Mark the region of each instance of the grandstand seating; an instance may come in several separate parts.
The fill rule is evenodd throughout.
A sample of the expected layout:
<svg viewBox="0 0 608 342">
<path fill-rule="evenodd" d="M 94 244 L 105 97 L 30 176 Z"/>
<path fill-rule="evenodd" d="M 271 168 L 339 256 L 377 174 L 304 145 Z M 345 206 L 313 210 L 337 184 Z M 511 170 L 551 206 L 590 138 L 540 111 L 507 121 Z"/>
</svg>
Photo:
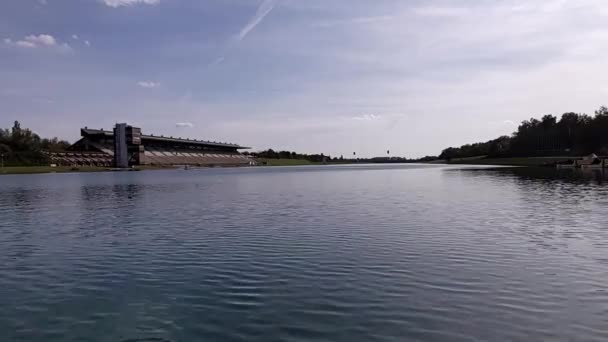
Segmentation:
<svg viewBox="0 0 608 342">
<path fill-rule="evenodd" d="M 219 166 L 228 165 L 248 165 L 251 160 L 247 157 L 238 153 L 224 152 L 219 152 L 207 153 L 200 151 L 168 151 L 161 148 L 155 147 L 145 150 L 143 163 L 153 165 L 189 165 L 206 166 L 215 165 Z"/>
<path fill-rule="evenodd" d="M 108 167 L 112 166 L 113 159 L 112 156 L 105 153 L 97 152 L 49 152 L 49 159 L 51 163 L 60 166 L 97 166 Z"/>
<path fill-rule="evenodd" d="M 204 166 L 242 166 L 251 164 L 250 158 L 239 153 L 238 149 L 247 148 L 234 144 L 224 143 L 148 135 L 141 135 L 141 153 L 134 155 L 133 160 L 138 160 L 132 165 L 181 165 Z M 49 153 L 49 158 L 52 164 L 75 166 L 83 165 L 100 166 L 112 166 L 114 157 L 113 132 L 109 131 L 90 129 L 84 127 L 81 131 L 82 138 L 62 153 Z"/>
</svg>

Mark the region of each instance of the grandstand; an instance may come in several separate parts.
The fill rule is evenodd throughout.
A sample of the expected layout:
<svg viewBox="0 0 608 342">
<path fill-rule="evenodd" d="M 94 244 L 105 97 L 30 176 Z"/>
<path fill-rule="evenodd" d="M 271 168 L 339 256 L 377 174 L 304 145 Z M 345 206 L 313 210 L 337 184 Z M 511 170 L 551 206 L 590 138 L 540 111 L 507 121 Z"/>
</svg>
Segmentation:
<svg viewBox="0 0 608 342">
<path fill-rule="evenodd" d="M 129 133 L 126 138 L 129 143 L 128 148 L 128 166 L 139 165 L 159 165 L 224 166 L 242 166 L 251 165 L 252 161 L 246 156 L 240 154 L 238 150 L 248 148 L 236 144 L 150 135 L 142 135 L 139 129 L 130 126 L 126 126 Z M 91 129 L 86 127 L 81 129 L 81 138 L 64 152 L 58 153 L 50 153 L 49 157 L 52 164 L 67 166 L 99 166 L 110 167 L 116 165 L 115 151 L 116 147 L 114 136 L 114 131 L 106 131 L 102 129 Z"/>
</svg>

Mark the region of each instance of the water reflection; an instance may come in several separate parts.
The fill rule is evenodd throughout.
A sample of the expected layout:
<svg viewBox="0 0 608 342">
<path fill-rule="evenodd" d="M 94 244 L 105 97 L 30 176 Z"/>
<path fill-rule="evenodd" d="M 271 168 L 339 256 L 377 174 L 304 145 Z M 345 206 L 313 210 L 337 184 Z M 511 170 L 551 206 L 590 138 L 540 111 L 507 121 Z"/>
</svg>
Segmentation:
<svg viewBox="0 0 608 342">
<path fill-rule="evenodd" d="M 600 170 L 559 170 L 547 168 L 465 168 L 461 169 L 444 170 L 446 174 L 469 179 L 469 187 L 477 187 L 481 183 L 486 184 L 482 187 L 486 192 L 495 186 L 504 192 L 504 196 L 512 195 L 505 201 L 500 201 L 500 207 L 493 198 L 495 207 L 492 211 L 494 218 L 494 224 L 518 236 L 527 237 L 527 241 L 542 249 L 548 249 L 568 254 L 575 248 L 585 248 L 584 257 L 599 262 L 604 259 L 602 250 L 608 242 L 608 231 L 593 229 L 605 226 L 605 218 L 608 213 L 608 198 L 607 173 Z M 507 187 L 517 191 L 507 193 Z M 577 257 L 583 255 L 577 252 Z"/>
<path fill-rule="evenodd" d="M 596 184 L 605 184 L 608 180 L 608 170 L 592 169 L 559 169 L 540 167 L 513 167 L 481 168 L 470 167 L 466 168 L 445 169 L 445 172 L 461 172 L 466 175 L 487 174 L 492 174 L 510 177 L 514 177 L 526 180 L 534 180 L 554 182 L 565 182 L 578 184 L 592 182 Z"/>
</svg>

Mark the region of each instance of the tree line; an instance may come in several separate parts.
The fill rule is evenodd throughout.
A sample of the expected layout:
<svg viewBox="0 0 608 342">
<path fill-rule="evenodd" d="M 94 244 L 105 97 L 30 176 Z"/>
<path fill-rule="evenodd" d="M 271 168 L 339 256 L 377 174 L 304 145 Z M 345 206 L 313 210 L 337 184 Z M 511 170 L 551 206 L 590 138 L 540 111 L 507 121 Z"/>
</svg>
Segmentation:
<svg viewBox="0 0 608 342">
<path fill-rule="evenodd" d="M 42 138 L 27 128 L 22 128 L 19 122 L 15 121 L 13 127 L 9 129 L 0 129 L 0 151 L 5 165 L 10 166 L 37 165 L 43 165 L 48 164 L 48 156 L 42 151 L 51 151 L 55 152 L 62 151 L 70 146 L 69 142 L 55 138 Z"/>
<path fill-rule="evenodd" d="M 326 155 L 322 153 L 318 154 L 305 154 L 288 151 L 275 151 L 270 149 L 258 152 L 243 152 L 243 154 L 252 156 L 257 158 L 272 159 L 292 159 L 307 160 L 313 162 L 326 162 L 328 163 L 335 162 L 339 163 L 344 162 L 357 162 L 380 163 L 405 163 L 428 162 L 438 159 L 436 156 L 427 156 L 422 158 L 410 159 L 403 157 L 390 157 L 388 156 L 368 158 L 357 158 L 355 153 L 353 158 L 346 158 L 342 155 L 339 157 L 331 157 L 330 155 Z"/>
<path fill-rule="evenodd" d="M 504 136 L 485 142 L 447 148 L 439 155 L 439 159 L 447 159 L 464 158 L 480 156 L 497 157 L 522 157 L 545 156 L 578 156 L 594 153 L 600 155 L 608 155 L 608 108 L 603 106 L 596 111 L 594 116 L 570 112 L 563 114 L 560 119 L 553 115 L 546 115 L 539 119 L 533 118 L 523 121 L 511 136 Z"/>
<path fill-rule="evenodd" d="M 426 157 L 419 159 L 410 159 L 398 157 L 380 157 L 368 159 L 335 157 L 323 154 L 305 154 L 288 151 L 275 151 L 271 149 L 258 152 L 245 152 L 244 154 L 267 159 L 300 159 L 316 162 L 366 161 L 371 162 L 422 162 L 437 159 L 452 159 L 485 156 L 496 158 L 505 157 L 562 156 L 570 155 L 575 156 L 590 154 L 608 155 L 608 108 L 602 105 L 592 116 L 582 113 L 565 112 L 559 120 L 556 116 L 549 114 L 540 119 L 533 118 L 523 121 L 512 135 L 499 137 L 490 141 L 464 145 L 459 147 L 451 147 L 444 149 L 438 157 Z M 6 165 L 40 165 L 49 164 L 45 151 L 60 152 L 70 146 L 69 142 L 55 138 L 42 138 L 27 128 L 22 128 L 20 122 L 16 121 L 11 129 L 0 129 L 0 152 Z"/>
<path fill-rule="evenodd" d="M 275 151 L 272 149 L 262 151 L 258 152 L 243 152 L 243 154 L 252 156 L 257 158 L 274 159 L 290 159 L 307 160 L 311 162 L 324 162 L 344 160 L 344 159 L 341 155 L 340 158 L 334 157 L 333 159 L 330 155 L 326 155 L 322 153 L 318 154 L 306 154 L 298 153 L 290 151 Z"/>
</svg>

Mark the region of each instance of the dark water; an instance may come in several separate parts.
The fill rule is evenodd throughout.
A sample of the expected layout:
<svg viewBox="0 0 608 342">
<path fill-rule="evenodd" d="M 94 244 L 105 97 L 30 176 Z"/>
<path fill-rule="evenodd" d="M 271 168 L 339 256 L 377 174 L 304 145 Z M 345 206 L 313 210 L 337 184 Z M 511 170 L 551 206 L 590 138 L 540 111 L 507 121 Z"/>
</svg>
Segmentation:
<svg viewBox="0 0 608 342">
<path fill-rule="evenodd" d="M 557 173 L 553 170 L 468 170 L 440 167 L 396 166 L 323 167 L 220 169 L 90 174 L 0 176 L 0 340 L 5 341 L 443 341 L 535 341 L 544 340 L 608 341 L 608 187 L 602 174 Z"/>
</svg>

